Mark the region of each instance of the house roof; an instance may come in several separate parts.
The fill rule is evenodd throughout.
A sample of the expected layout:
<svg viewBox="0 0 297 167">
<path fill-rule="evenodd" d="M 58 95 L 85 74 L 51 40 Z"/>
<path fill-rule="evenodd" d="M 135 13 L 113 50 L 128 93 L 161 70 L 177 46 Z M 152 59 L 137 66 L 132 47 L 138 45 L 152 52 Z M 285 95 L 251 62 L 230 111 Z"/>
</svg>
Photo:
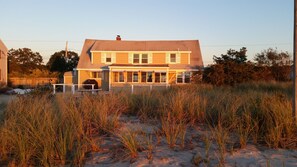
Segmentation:
<svg viewBox="0 0 297 167">
<path fill-rule="evenodd" d="M 191 69 L 201 67 L 203 66 L 203 64 L 200 47 L 198 40 L 182 40 L 160 41 L 127 41 L 123 40 L 119 41 L 115 40 L 102 40 L 86 39 L 81 53 L 79 62 L 77 66 L 78 69 L 82 69 L 84 68 L 88 69 L 97 68 L 106 68 L 106 64 L 91 64 L 91 52 L 94 51 L 191 51 L 191 55 L 190 64 L 185 65 L 179 64 L 169 64 L 169 67 L 175 69 Z"/>
<path fill-rule="evenodd" d="M 8 50 L 6 46 L 2 41 L 0 38 L 0 46 L 1 50 L 4 50 L 2 51 L 7 52 Z"/>
</svg>

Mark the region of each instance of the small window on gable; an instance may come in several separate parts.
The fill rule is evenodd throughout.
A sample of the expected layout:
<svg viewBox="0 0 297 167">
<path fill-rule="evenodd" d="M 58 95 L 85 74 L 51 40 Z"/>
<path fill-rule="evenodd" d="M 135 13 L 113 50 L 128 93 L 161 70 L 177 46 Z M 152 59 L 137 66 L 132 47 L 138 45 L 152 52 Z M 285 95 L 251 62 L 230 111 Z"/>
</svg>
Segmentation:
<svg viewBox="0 0 297 167">
<path fill-rule="evenodd" d="M 176 54 L 172 54 L 174 53 L 170 54 L 170 63 L 176 63 L 176 56 L 177 58 Z"/>
<path fill-rule="evenodd" d="M 139 54 L 134 54 L 133 57 L 133 63 L 139 63 Z"/>
<path fill-rule="evenodd" d="M 112 54 L 110 53 L 106 53 L 106 63 L 112 63 Z"/>
</svg>

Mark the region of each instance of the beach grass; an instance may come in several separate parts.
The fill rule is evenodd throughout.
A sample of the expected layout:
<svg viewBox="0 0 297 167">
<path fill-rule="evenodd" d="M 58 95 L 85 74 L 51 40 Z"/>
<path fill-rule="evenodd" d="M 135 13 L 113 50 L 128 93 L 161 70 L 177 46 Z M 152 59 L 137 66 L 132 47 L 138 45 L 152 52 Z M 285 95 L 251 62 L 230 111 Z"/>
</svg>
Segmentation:
<svg viewBox="0 0 297 167">
<path fill-rule="evenodd" d="M 233 87 L 214 87 L 210 85 L 192 85 L 172 86 L 166 90 L 147 92 L 142 92 L 138 94 L 131 94 L 123 92 L 116 92 L 105 95 L 86 95 L 80 96 L 66 95 L 36 94 L 17 97 L 6 105 L 0 119 L 0 165 L 14 164 L 20 166 L 52 166 L 69 164 L 76 165 L 84 164 L 87 154 L 95 150 L 100 150 L 100 143 L 94 141 L 104 135 L 108 135 L 118 139 L 129 154 L 131 158 L 137 158 L 139 151 L 146 150 L 148 159 L 152 159 L 152 152 L 164 138 L 169 148 L 174 149 L 178 144 L 182 150 L 187 139 L 188 129 L 195 126 L 202 125 L 212 132 L 212 136 L 204 140 L 207 145 L 205 149 L 208 159 L 210 143 L 218 148 L 219 160 L 223 164 L 225 160 L 224 156 L 227 151 L 226 146 L 231 139 L 233 143 L 240 143 L 240 148 L 245 148 L 247 143 L 251 142 L 273 148 L 285 148 L 296 149 L 297 129 L 292 116 L 292 83 L 255 83 L 243 84 Z M 159 133 L 155 137 L 159 140 L 154 142 L 150 133 L 150 139 L 144 139 L 147 143 L 146 149 L 140 149 L 139 135 L 132 131 L 119 132 L 121 125 L 120 119 L 121 115 L 135 116 L 143 122 L 154 120 L 159 122 Z M 236 136 L 234 139 L 229 136 Z"/>
</svg>

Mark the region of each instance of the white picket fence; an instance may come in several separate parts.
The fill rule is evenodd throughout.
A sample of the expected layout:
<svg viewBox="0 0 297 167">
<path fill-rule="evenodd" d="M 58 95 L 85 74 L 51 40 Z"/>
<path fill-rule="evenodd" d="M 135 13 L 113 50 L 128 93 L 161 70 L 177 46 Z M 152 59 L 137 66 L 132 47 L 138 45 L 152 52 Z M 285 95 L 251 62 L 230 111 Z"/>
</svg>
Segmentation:
<svg viewBox="0 0 297 167">
<path fill-rule="evenodd" d="M 62 88 L 62 92 L 64 93 L 66 92 L 66 88 L 71 88 L 71 93 L 74 94 L 77 92 L 91 92 L 93 94 L 101 90 L 102 89 L 94 89 L 95 85 L 96 84 L 53 84 L 53 94 L 56 94 L 57 93 L 57 89 L 60 85 Z M 86 89 L 82 88 L 85 86 L 91 86 L 91 89 Z"/>
</svg>

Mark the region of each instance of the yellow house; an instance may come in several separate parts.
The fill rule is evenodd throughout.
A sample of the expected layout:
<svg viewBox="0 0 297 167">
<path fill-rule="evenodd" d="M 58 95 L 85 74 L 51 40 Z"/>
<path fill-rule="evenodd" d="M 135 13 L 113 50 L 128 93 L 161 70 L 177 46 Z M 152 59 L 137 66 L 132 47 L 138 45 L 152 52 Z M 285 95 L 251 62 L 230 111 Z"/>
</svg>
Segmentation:
<svg viewBox="0 0 297 167">
<path fill-rule="evenodd" d="M 7 85 L 7 80 L 8 76 L 7 75 L 7 54 L 8 50 L 4 43 L 0 40 L 0 85 L 5 84 L 3 85 Z"/>
<path fill-rule="evenodd" d="M 77 84 L 84 84 L 91 80 L 97 83 L 99 88 L 106 90 L 111 90 L 115 87 L 118 87 L 134 85 L 154 85 L 185 84 L 191 82 L 191 77 L 193 73 L 199 71 L 203 65 L 202 57 L 198 40 L 186 40 L 164 41 L 127 41 L 123 40 L 118 36 L 116 40 L 98 40 L 86 39 L 83 47 L 77 67 L 72 73 L 72 83 Z M 69 78 L 71 73 L 67 73 L 65 77 Z M 64 79 L 67 83 L 71 81 L 68 79 Z"/>
</svg>

